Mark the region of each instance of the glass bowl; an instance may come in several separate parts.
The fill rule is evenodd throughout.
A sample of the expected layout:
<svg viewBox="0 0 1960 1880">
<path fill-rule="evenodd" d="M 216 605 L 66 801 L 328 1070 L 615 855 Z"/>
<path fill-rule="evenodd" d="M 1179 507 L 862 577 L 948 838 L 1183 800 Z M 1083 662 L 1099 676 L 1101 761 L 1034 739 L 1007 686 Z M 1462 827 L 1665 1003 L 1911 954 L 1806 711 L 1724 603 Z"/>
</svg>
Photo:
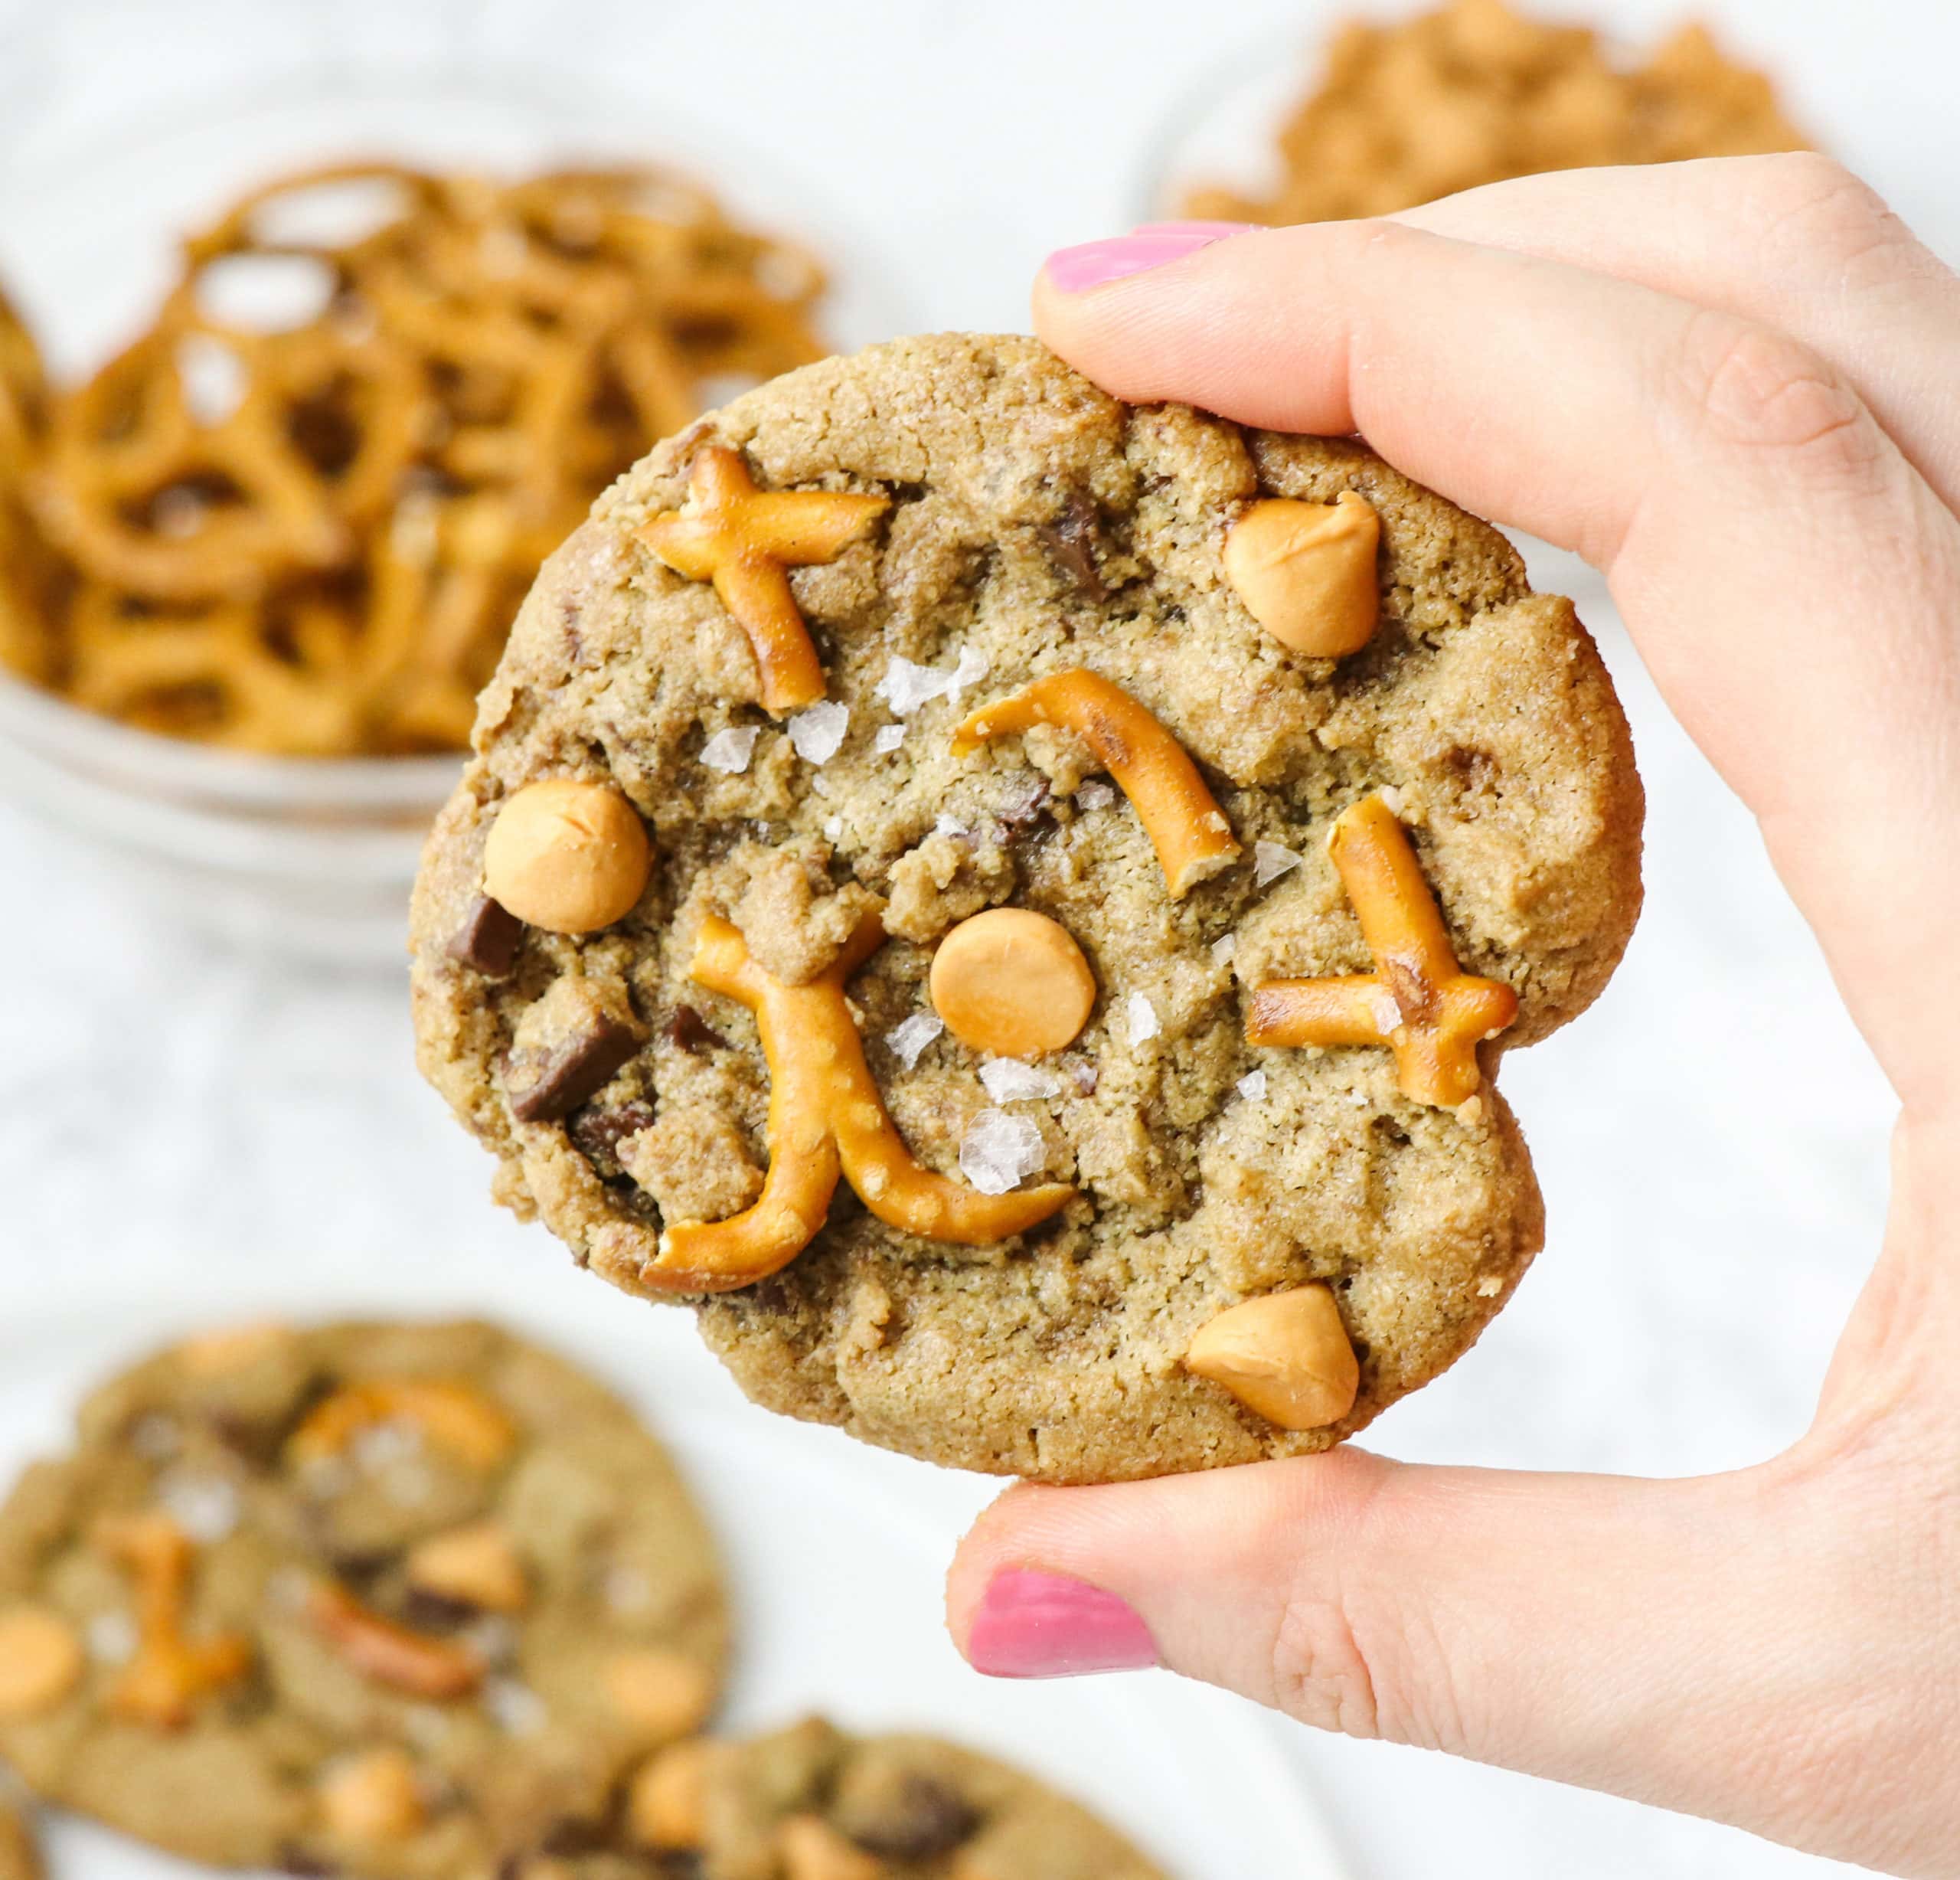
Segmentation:
<svg viewBox="0 0 1960 1880">
<path fill-rule="evenodd" d="M 818 314 L 825 337 L 846 348 L 891 335 L 905 325 L 856 237 L 725 134 L 692 132 L 671 111 L 580 79 L 472 64 L 447 55 L 416 68 L 338 60 L 234 85 L 215 96 L 182 97 L 131 126 L 125 110 L 51 113 L 0 151 L 0 277 L 40 338 L 53 372 L 65 381 L 89 371 L 144 325 L 171 279 L 175 238 L 258 181 L 322 162 L 357 156 L 507 173 L 585 162 L 666 164 L 701 178 L 742 221 L 799 240 L 823 258 L 832 283 Z M 109 853 L 121 880 L 150 907 L 243 944 L 340 964 L 401 962 L 407 901 L 426 825 L 452 787 L 461 756 L 368 759 L 250 757 L 200 747 L 113 723 L 0 673 L 0 790 Z"/>
</svg>

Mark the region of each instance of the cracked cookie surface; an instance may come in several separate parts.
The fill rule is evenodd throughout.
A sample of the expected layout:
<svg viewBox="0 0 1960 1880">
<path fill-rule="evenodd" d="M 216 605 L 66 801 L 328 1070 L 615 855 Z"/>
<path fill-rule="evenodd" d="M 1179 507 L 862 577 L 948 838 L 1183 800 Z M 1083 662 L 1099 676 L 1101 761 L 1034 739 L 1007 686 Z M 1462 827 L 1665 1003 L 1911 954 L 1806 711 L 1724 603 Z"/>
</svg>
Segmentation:
<svg viewBox="0 0 1960 1880">
<path fill-rule="evenodd" d="M 1533 593 L 1508 542 L 1352 442 L 1257 433 L 1181 407 L 1119 404 L 1027 340 L 942 335 L 824 362 L 763 387 L 660 447 L 612 490 L 541 574 L 479 711 L 475 754 L 430 839 L 413 919 L 416 1035 L 423 1069 L 499 1161 L 498 1198 L 547 1223 L 591 1269 L 631 1292 L 695 1298 L 706 1338 L 757 1401 L 948 1465 L 1057 1480 L 1115 1479 L 1299 1452 L 1336 1442 L 1459 1356 L 1507 1296 L 1542 1239 L 1541 1207 L 1522 1139 L 1491 1080 L 1501 1050 L 1542 1037 L 1584 1009 L 1614 967 L 1638 911 L 1640 793 L 1623 719 L 1594 647 L 1565 600 Z M 1366 976 L 1378 968 L 1325 841 L 1341 813 L 1377 796 L 1390 806 L 1462 973 L 1493 983 L 1516 1016 L 1475 1048 L 1471 1097 L 1449 1109 L 1405 1095 L 1386 1044 L 1263 1048 L 1246 1041 L 1251 996 L 1268 982 Z M 1048 1215 L 1010 1236 L 965 1244 L 896 1225 L 876 1170 L 812 1185 L 819 1131 L 769 1113 L 773 1076 L 754 1009 L 696 976 L 704 937 L 732 928 L 753 967 L 802 996 L 840 965 L 874 917 L 884 932 L 842 989 L 877 1101 L 919 1172 L 976 1192 L 1061 1197 Z M 688 509 L 692 469 L 704 450 L 738 453 L 756 489 L 880 498 L 864 530 L 786 578 L 823 675 L 819 701 L 770 710 L 750 639 L 708 581 L 678 573 L 646 546 L 649 525 Z M 523 932 L 484 956 L 483 845 L 503 805 L 528 785 L 567 777 L 622 791 L 652 836 L 652 871 L 632 911 L 594 933 Z M 1359 496 L 1378 520 L 1377 624 L 1358 652 L 1305 658 L 1261 628 L 1227 576 L 1224 541 L 1254 503 L 1333 504 Z M 927 984 L 937 948 L 962 921 L 1006 907 L 1045 916 L 1080 946 L 1096 983 L 1089 1015 L 1063 1049 L 993 1060 L 941 1027 Z M 1351 1409 L 1318 1428 L 1284 1429 L 1184 1361 L 1199 1330 L 1243 1302 L 1320 1282 L 1331 1288 L 1360 1374 Z M 1121 690 L 1196 767 L 1145 763 L 1116 718 L 1031 713 L 962 739 L 961 726 L 1039 682 L 1080 670 Z M 675 1246 L 732 1214 L 776 1267 L 693 1272 Z M 814 1233 L 773 1207 L 769 1185 L 793 1175 Z M 777 1043 L 792 1072 L 815 1088 L 801 1045 Z"/>
<path fill-rule="evenodd" d="M 720 1686 L 728 1627 L 718 1565 L 707 1531 L 664 1452 L 622 1402 L 564 1362 L 485 1324 L 260 1327 L 187 1340 L 106 1383 L 82 1406 L 75 1451 L 30 1468 L 0 1510 L 0 1751 L 36 1793 L 174 1852 L 211 1864 L 425 1880 L 490 1875 L 505 1852 L 534 1845 L 557 1820 L 593 1812 L 637 1761 L 700 1728 Z"/>
</svg>

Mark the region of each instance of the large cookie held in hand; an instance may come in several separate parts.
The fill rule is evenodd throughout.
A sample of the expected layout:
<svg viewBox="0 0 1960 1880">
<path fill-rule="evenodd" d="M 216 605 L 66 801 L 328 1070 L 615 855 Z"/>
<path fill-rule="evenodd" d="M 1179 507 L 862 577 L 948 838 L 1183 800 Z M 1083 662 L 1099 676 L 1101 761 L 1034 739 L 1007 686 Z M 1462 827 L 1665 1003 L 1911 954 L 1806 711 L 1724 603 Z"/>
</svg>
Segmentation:
<svg viewBox="0 0 1960 1880">
<path fill-rule="evenodd" d="M 423 1068 L 501 1163 L 496 1192 L 622 1288 L 696 1302 L 707 1338 L 758 1401 L 942 1463 L 1060 1481 L 1129 1477 L 1324 1448 L 1449 1365 L 1501 1304 L 1541 1241 L 1541 1205 L 1523 1142 L 1492 1081 L 1503 1050 L 1544 1036 L 1589 1002 L 1615 966 L 1637 913 L 1641 796 L 1622 717 L 1592 642 L 1565 600 L 1533 593 L 1504 539 L 1351 442 L 1256 433 L 1186 409 L 1112 401 L 1029 340 L 952 336 L 900 342 L 776 380 L 660 446 L 612 491 L 541 574 L 481 707 L 475 757 L 433 835 L 414 908 L 415 1012 Z"/>
</svg>

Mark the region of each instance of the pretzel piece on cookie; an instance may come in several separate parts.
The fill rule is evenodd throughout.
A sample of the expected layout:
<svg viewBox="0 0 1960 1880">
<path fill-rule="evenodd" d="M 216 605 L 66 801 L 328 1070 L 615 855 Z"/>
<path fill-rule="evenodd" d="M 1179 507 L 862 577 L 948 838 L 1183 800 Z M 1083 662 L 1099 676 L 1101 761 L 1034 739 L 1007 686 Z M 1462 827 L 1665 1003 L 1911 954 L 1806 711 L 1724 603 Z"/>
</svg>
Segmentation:
<svg viewBox="0 0 1960 1880">
<path fill-rule="evenodd" d="M 750 639 L 760 672 L 763 708 L 777 716 L 823 698 L 827 686 L 818 656 L 790 590 L 787 569 L 829 562 L 863 535 L 890 505 L 886 497 L 825 490 L 759 492 L 740 454 L 724 446 L 701 448 L 693 462 L 687 507 L 656 516 L 639 531 L 639 538 L 662 564 L 690 580 L 710 580 L 724 604 Z"/>
<path fill-rule="evenodd" d="M 663 1234 L 660 1256 L 641 1270 L 643 1281 L 662 1290 L 689 1292 L 738 1288 L 781 1269 L 799 1254 L 822 1227 L 840 1172 L 878 1220 L 920 1238 L 976 1246 L 1020 1234 L 1056 1212 L 1075 1192 L 1067 1185 L 1048 1184 L 1024 1192 L 989 1196 L 920 1167 L 893 1124 L 868 1068 L 844 990 L 848 979 L 884 942 L 878 916 L 865 916 L 838 957 L 819 977 L 802 986 L 786 986 L 757 964 L 736 927 L 714 916 L 703 920 L 691 971 L 697 983 L 746 1005 L 755 1013 L 772 1080 L 768 1124 L 770 1159 L 763 1193 L 753 1207 L 721 1222 L 676 1222 Z"/>
<path fill-rule="evenodd" d="M 1452 1108 L 1474 1095 L 1480 1081 L 1476 1045 L 1502 1032 L 1517 1016 L 1517 996 L 1504 984 L 1463 973 L 1413 848 L 1399 821 L 1380 796 L 1351 805 L 1334 822 L 1328 845 L 1377 964 L 1373 974 L 1323 979 L 1270 980 L 1253 992 L 1245 1028 L 1248 1042 L 1264 1046 L 1389 1045 L 1396 1054 L 1400 1087 L 1413 1101 Z"/>
<path fill-rule="evenodd" d="M 454 1379 L 405 1378 L 371 1380 L 345 1385 L 316 1404 L 287 1440 L 287 1458 L 302 1466 L 339 1456 L 364 1431 L 388 1424 L 407 1425 L 459 1461 L 482 1470 L 494 1470 L 507 1460 L 518 1434 L 508 1417 L 494 1401 L 472 1385 Z"/>
<path fill-rule="evenodd" d="M 1024 732 L 1038 724 L 1058 724 L 1080 737 L 1128 795 L 1161 861 L 1173 900 L 1225 867 L 1241 852 L 1230 825 L 1183 746 L 1152 712 L 1111 681 L 1083 668 L 1047 675 L 1009 697 L 973 712 L 955 732 L 953 750 L 962 756 L 995 737 Z"/>
<path fill-rule="evenodd" d="M 195 1554 L 192 1541 L 175 1522 L 158 1513 L 105 1519 L 96 1532 L 98 1544 L 129 1572 L 133 1585 L 139 1641 L 138 1649 L 109 1693 L 108 1708 L 119 1718 L 169 1731 L 187 1725 L 198 1699 L 239 1682 L 250 1667 L 253 1651 L 243 1636 L 222 1634 L 194 1642 L 185 1638 L 184 1627 Z"/>
</svg>

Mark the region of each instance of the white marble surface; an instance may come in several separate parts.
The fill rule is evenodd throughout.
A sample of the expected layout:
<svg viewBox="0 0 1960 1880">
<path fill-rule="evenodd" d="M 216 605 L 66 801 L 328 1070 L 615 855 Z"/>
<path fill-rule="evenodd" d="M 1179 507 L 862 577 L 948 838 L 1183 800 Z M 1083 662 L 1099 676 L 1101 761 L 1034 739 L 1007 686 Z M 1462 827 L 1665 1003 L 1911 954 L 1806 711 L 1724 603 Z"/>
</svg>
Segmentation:
<svg viewBox="0 0 1960 1880">
<path fill-rule="evenodd" d="M 1408 1457 L 1677 1475 L 1746 1464 L 1790 1440 L 1806 1421 L 1836 1330 L 1873 1254 L 1882 1213 L 1890 1096 L 1838 1005 L 1813 943 L 1770 876 L 1753 826 L 1660 710 L 1605 599 L 1586 577 L 1579 587 L 1629 701 L 1650 795 L 1648 908 L 1622 973 L 1586 1021 L 1507 1066 L 1507 1087 L 1532 1137 L 1550 1205 L 1550 1245 L 1521 1294 L 1468 1362 L 1378 1426 L 1379 1446 Z M 417 1296 L 467 1300 L 479 1273 L 501 1298 L 580 1285 L 541 1231 L 520 1229 L 488 1205 L 485 1163 L 414 1078 L 399 979 L 293 969 L 136 914 L 103 862 L 11 806 L 0 803 L 0 1296 L 155 1295 L 177 1270 L 234 1271 L 245 1291 L 267 1265 L 317 1270 L 341 1295 L 355 1272 L 377 1300 L 410 1273 Z M 863 238 L 848 263 L 881 272 L 916 325 L 1020 325 L 1026 278 L 1047 247 L 1113 230 L 1129 214 L 1147 152 L 1201 72 L 1278 26 L 1293 34 L 1315 9 L 1290 0 L 1222 7 L 884 0 L 879 5 L 668 6 L 570 0 L 551 10 L 564 38 L 657 107 L 671 100 L 824 193 Z M 1299 1761 L 1362 1876 L 1668 1875 L 1796 1880 L 1825 1866 L 1706 1824 L 1416 1753 L 1298 1734 Z M 1943 0 L 1875 11 L 1809 0 L 1733 0 L 1707 8 L 1786 69 L 1798 109 L 1953 254 L 1960 147 L 1948 92 L 1960 51 L 1960 14 Z M 198 90 L 217 64 L 270 70 L 299 47 L 355 45 L 384 30 L 296 5 L 100 8 L 108 28 L 0 0 L 0 162 L 74 97 L 134 104 Z M 467 26 L 515 56 L 562 63 L 531 4 L 406 5 L 393 24 L 436 54 Z M 1638 34 L 1674 8 L 1596 2 L 1591 10 Z M 1776 622 L 1752 623 L 1775 658 Z"/>
</svg>

